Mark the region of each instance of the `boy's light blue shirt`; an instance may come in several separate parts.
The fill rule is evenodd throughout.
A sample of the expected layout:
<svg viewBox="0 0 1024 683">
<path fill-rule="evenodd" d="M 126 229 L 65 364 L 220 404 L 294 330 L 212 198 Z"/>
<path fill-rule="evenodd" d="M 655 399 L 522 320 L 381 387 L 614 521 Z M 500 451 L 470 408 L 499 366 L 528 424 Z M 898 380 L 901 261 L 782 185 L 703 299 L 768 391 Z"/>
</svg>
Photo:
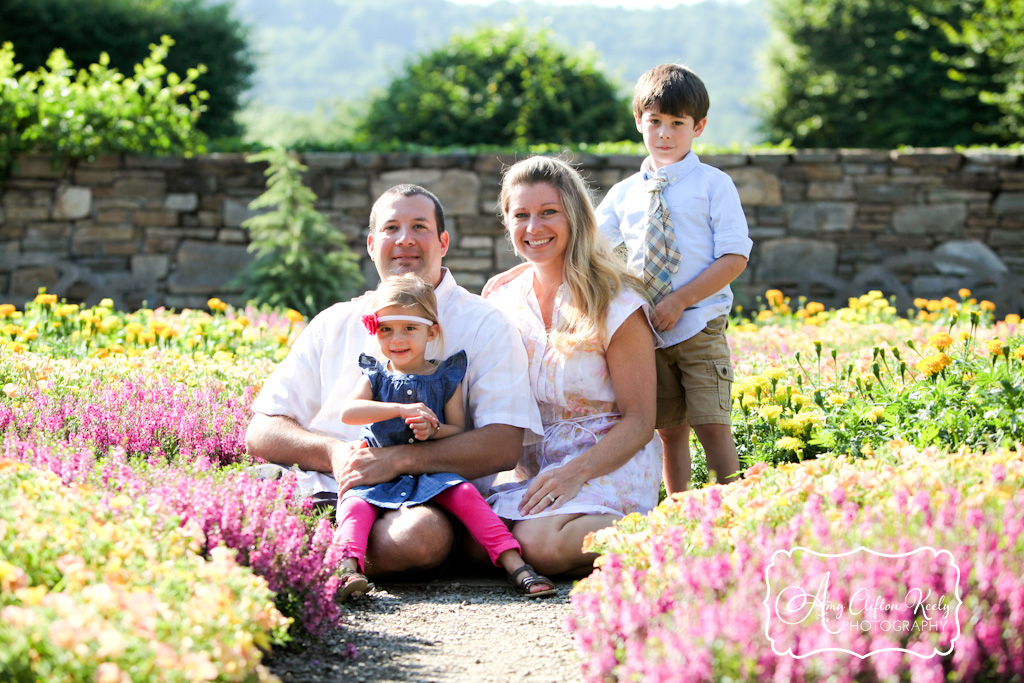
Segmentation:
<svg viewBox="0 0 1024 683">
<path fill-rule="evenodd" d="M 682 256 L 679 268 L 672 278 L 672 289 L 676 290 L 696 278 L 714 261 L 726 254 L 737 254 L 749 259 L 752 246 L 746 219 L 735 184 L 725 172 L 701 162 L 692 150 L 681 161 L 654 171 L 649 156 L 642 164 L 641 171 L 614 185 L 597 209 L 597 221 L 602 232 L 612 245 L 625 244 L 630 268 L 637 273 L 643 273 L 643 249 L 645 216 L 651 196 L 644 188 L 645 179 L 659 175 L 668 179 L 664 194 L 675 233 L 677 246 Z M 666 348 L 696 336 L 712 319 L 730 312 L 733 300 L 732 289 L 727 285 L 716 293 L 686 309 L 673 329 L 660 334 Z"/>
</svg>

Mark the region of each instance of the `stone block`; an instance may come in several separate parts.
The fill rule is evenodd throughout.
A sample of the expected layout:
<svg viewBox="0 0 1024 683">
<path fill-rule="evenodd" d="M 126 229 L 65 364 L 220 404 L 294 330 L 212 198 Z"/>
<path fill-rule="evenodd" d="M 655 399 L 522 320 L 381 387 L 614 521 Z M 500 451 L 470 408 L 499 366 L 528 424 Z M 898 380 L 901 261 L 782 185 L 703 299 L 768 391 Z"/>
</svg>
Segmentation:
<svg viewBox="0 0 1024 683">
<path fill-rule="evenodd" d="M 77 168 L 73 174 L 74 182 L 80 185 L 92 187 L 99 185 L 112 185 L 116 176 L 114 170 L 103 170 L 87 168 Z"/>
<path fill-rule="evenodd" d="M 505 240 L 495 245 L 495 263 L 498 273 L 506 270 L 522 263 L 523 261 Z"/>
<path fill-rule="evenodd" d="M 932 253 L 935 267 L 941 274 L 963 276 L 970 274 L 974 271 L 985 273 L 1003 273 L 1008 272 L 1007 265 L 987 246 L 978 240 L 953 240 L 944 243 L 935 248 Z"/>
<path fill-rule="evenodd" d="M 135 232 L 134 227 L 129 225 L 107 225 L 86 224 L 77 226 L 72 232 L 71 237 L 73 244 L 97 242 L 110 242 L 125 241 L 133 239 Z"/>
<path fill-rule="evenodd" d="M 50 219 L 50 211 L 49 207 L 37 206 L 8 205 L 5 210 L 7 222 L 26 221 L 44 221 Z"/>
<path fill-rule="evenodd" d="M 10 277 L 10 299 L 19 302 L 32 300 L 37 294 L 40 287 L 46 287 L 48 291 L 53 291 L 61 280 L 61 275 L 59 269 L 52 267 L 32 267 L 15 270 Z"/>
<path fill-rule="evenodd" d="M 916 150 L 908 152 L 891 152 L 894 163 L 900 166 L 916 169 L 935 169 L 949 171 L 958 170 L 964 164 L 964 155 L 948 150 Z"/>
<path fill-rule="evenodd" d="M 795 235 L 815 235 L 823 232 L 827 233 L 847 231 L 853 227 L 856 210 L 856 205 L 852 203 L 840 202 L 793 203 L 786 206 L 788 222 L 791 233 Z"/>
<path fill-rule="evenodd" d="M 721 170 L 732 169 L 749 165 L 749 156 L 745 154 L 709 154 L 700 156 L 700 161 Z"/>
<path fill-rule="evenodd" d="M 24 238 L 26 249 L 33 250 L 58 251 L 67 249 L 71 230 L 71 223 L 53 222 L 33 223 L 26 227 Z"/>
<path fill-rule="evenodd" d="M 191 212 L 196 211 L 199 205 L 198 195 L 195 193 L 169 193 L 164 200 L 163 205 L 166 209 L 175 211 L 186 212 Z"/>
<path fill-rule="evenodd" d="M 989 235 L 988 242 L 989 246 L 996 248 L 1019 248 L 1024 240 L 1024 230 L 1007 230 L 1002 229 L 998 230 L 992 230 Z"/>
<path fill-rule="evenodd" d="M 166 193 L 166 179 L 162 173 L 137 171 L 133 172 L 121 172 L 113 184 L 113 196 L 126 197 L 137 199 L 162 199 Z"/>
<path fill-rule="evenodd" d="M 727 172 L 736 185 L 743 206 L 781 206 L 782 202 L 781 186 L 778 178 L 775 174 L 761 168 L 751 167 L 742 167 L 738 168 L 732 168 Z"/>
<path fill-rule="evenodd" d="M 372 203 L 366 190 L 354 191 L 346 191 L 342 190 L 334 193 L 331 198 L 330 203 L 331 208 L 336 210 L 351 209 L 364 209 L 368 217 Z"/>
<path fill-rule="evenodd" d="M 896 208 L 893 215 L 893 232 L 904 234 L 929 235 L 941 234 L 945 235 L 959 233 L 964 227 L 967 215 L 967 206 L 962 203 L 945 203 L 939 204 L 901 206 Z"/>
<path fill-rule="evenodd" d="M 464 249 L 492 249 L 494 244 L 494 239 L 490 237 L 480 236 L 466 236 L 460 239 L 459 246 Z"/>
<path fill-rule="evenodd" d="M 349 152 L 336 153 L 334 152 L 308 152 L 303 154 L 300 158 L 303 164 L 311 169 L 328 169 L 335 171 L 346 169 L 352 165 L 353 161 L 353 154 Z"/>
<path fill-rule="evenodd" d="M 817 201 L 824 200 L 846 200 L 855 198 L 855 191 L 853 183 L 847 180 L 846 181 L 828 182 L 818 182 L 816 181 L 808 183 L 807 194 L 808 199 Z"/>
<path fill-rule="evenodd" d="M 244 221 L 261 213 L 260 211 L 255 211 L 248 208 L 248 205 L 255 197 L 242 200 L 237 198 L 225 197 L 223 201 L 223 222 L 226 227 L 236 228 L 241 227 Z"/>
<path fill-rule="evenodd" d="M 136 254 L 131 256 L 130 265 L 132 274 L 146 280 L 159 280 L 165 277 L 169 273 L 170 258 L 168 254 Z"/>
<path fill-rule="evenodd" d="M 490 271 L 493 267 L 494 261 L 490 258 L 455 258 L 449 257 L 444 260 L 444 265 L 452 270 L 481 272 Z"/>
<path fill-rule="evenodd" d="M 478 204 L 480 200 L 480 178 L 476 173 L 461 169 L 442 170 L 436 169 L 418 169 L 414 168 L 385 172 L 371 185 L 371 195 L 377 197 L 392 186 L 403 183 L 411 183 L 423 186 L 435 194 L 441 202 L 446 216 L 471 215 L 478 213 Z"/>
<path fill-rule="evenodd" d="M 460 216 L 454 222 L 461 236 L 478 235 L 498 236 L 504 234 L 504 228 L 496 215 L 479 215 L 475 216 Z"/>
<path fill-rule="evenodd" d="M 197 217 L 199 225 L 205 227 L 220 227 L 223 223 L 223 219 L 222 214 L 218 211 L 199 211 Z"/>
<path fill-rule="evenodd" d="M 930 204 L 934 204 L 954 202 L 969 202 L 982 203 L 987 206 L 992 198 L 989 192 L 965 189 L 940 188 L 925 190 L 926 202 Z M 1024 201 L 1021 206 L 1024 207 Z"/>
<path fill-rule="evenodd" d="M 157 227 L 169 227 L 177 225 L 179 221 L 177 212 L 172 210 L 161 209 L 157 210 L 140 210 L 135 212 L 133 216 L 133 224 L 137 226 L 144 227 L 152 226 Z"/>
<path fill-rule="evenodd" d="M 782 281 L 796 281 L 801 271 L 814 271 L 829 275 L 835 272 L 839 248 L 833 243 L 815 240 L 792 238 L 765 241 L 761 246 L 756 266 L 756 280 L 769 282 Z"/>
<path fill-rule="evenodd" d="M 247 231 L 239 229 L 222 229 L 217 234 L 217 241 L 222 243 L 241 244 L 246 244 L 248 241 L 248 235 Z"/>
<path fill-rule="evenodd" d="M 997 197 L 993 205 L 993 212 L 999 215 L 1010 214 L 1024 214 L 1024 192 L 1002 192 Z"/>
<path fill-rule="evenodd" d="M 13 270 L 18 265 L 21 251 L 20 243 L 15 241 L 4 241 L 0 243 L 0 270 Z"/>
<path fill-rule="evenodd" d="M 11 172 L 12 178 L 35 178 L 56 179 L 64 176 L 65 168 L 61 165 L 55 165 L 53 161 L 49 156 L 37 155 L 22 155 L 15 160 Z"/>
<path fill-rule="evenodd" d="M 121 209 L 110 209 L 108 210 L 98 211 L 95 218 L 97 223 L 112 223 L 119 224 L 128 223 L 130 219 L 128 211 Z"/>
<path fill-rule="evenodd" d="M 168 291 L 175 294 L 211 294 L 227 289 L 228 283 L 253 259 L 244 246 L 213 243 L 204 241 L 186 240 L 179 246 L 168 283 Z"/>
</svg>

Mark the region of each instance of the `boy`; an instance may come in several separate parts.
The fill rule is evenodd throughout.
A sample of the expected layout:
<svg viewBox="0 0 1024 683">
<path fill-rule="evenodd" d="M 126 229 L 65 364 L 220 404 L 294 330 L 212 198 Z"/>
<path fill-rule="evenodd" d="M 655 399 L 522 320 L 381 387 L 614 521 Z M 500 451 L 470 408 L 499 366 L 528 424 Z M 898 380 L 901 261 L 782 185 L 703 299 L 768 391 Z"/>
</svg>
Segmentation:
<svg viewBox="0 0 1024 683">
<path fill-rule="evenodd" d="M 731 387 L 733 375 L 725 329 L 733 298 L 729 284 L 744 270 L 752 245 L 738 193 L 728 174 L 702 163 L 691 150 L 693 140 L 703 132 L 710 101 L 704 84 L 688 67 L 665 63 L 643 74 L 636 85 L 633 103 L 635 122 L 649 154 L 638 173 L 616 184 L 597 208 L 597 219 L 603 233 L 614 244 L 625 243 L 630 265 L 642 276 L 654 304 L 651 321 L 665 343 L 657 352 L 658 433 L 664 449 L 663 475 L 669 494 L 687 489 L 691 474 L 689 439 L 691 425 L 705 451 L 709 471 L 722 483 L 736 474 L 740 466 L 731 430 Z"/>
</svg>

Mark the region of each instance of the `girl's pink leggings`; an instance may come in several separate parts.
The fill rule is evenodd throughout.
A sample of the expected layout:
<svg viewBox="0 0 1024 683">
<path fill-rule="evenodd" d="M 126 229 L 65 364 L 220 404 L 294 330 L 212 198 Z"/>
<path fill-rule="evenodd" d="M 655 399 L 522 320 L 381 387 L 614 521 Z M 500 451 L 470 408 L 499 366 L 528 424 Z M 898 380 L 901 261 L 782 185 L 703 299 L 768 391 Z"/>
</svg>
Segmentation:
<svg viewBox="0 0 1024 683">
<path fill-rule="evenodd" d="M 462 521 L 470 533 L 487 551 L 492 562 L 498 566 L 497 558 L 503 552 L 511 549 L 520 550 L 520 546 L 506 526 L 487 504 L 477 489 L 471 483 L 465 482 L 450 487 L 430 500 Z M 357 496 L 350 496 L 340 501 L 337 512 L 338 527 L 346 549 L 346 556 L 356 558 L 361 572 L 364 568 L 364 561 L 369 534 L 372 526 L 382 509 Z"/>
</svg>

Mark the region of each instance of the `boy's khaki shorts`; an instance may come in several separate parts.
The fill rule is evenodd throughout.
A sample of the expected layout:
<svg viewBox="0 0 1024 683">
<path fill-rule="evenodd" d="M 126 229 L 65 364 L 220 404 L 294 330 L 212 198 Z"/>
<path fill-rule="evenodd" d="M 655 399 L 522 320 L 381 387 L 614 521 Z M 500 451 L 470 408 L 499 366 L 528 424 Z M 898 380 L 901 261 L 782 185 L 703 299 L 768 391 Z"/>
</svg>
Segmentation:
<svg viewBox="0 0 1024 683">
<path fill-rule="evenodd" d="M 733 371 L 728 343 L 725 334 L 728 316 L 721 316 L 710 321 L 705 329 L 689 339 L 669 347 L 656 350 L 657 380 L 657 416 L 656 425 L 658 429 L 701 424 L 731 424 L 731 416 Z"/>
</svg>

